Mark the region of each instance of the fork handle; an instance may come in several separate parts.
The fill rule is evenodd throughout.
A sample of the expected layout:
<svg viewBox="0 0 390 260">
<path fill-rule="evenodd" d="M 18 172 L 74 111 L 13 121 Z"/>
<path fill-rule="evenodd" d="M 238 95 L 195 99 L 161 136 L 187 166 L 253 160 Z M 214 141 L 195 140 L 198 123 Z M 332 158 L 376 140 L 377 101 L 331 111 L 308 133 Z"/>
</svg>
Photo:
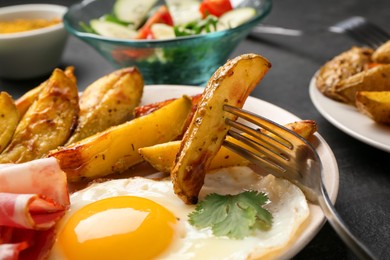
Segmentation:
<svg viewBox="0 0 390 260">
<path fill-rule="evenodd" d="M 350 231 L 342 220 L 338 214 L 329 198 L 324 186 L 320 189 L 324 196 L 320 196 L 318 199 L 319 204 L 323 211 L 325 216 L 331 225 L 341 238 L 344 242 L 359 259 L 376 259 L 376 258 L 365 245 L 362 244 Z"/>
</svg>

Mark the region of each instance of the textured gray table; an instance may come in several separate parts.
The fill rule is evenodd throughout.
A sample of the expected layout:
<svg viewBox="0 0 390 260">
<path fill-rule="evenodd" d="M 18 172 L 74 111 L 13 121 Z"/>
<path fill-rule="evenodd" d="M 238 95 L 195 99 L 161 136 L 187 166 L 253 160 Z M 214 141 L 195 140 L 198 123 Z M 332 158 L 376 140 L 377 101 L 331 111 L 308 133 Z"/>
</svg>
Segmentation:
<svg viewBox="0 0 390 260">
<path fill-rule="evenodd" d="M 237 47 L 231 57 L 250 52 L 262 54 L 272 62 L 273 66 L 259 88 L 252 95 L 284 108 L 303 119 L 315 119 L 319 125 L 319 132 L 332 148 L 337 159 L 340 171 L 340 185 L 336 208 L 354 234 L 358 237 L 381 259 L 390 259 L 390 163 L 390 154 L 362 143 L 345 134 L 326 121 L 316 110 L 309 97 L 308 91 L 309 81 L 318 68 L 327 60 L 350 47 L 354 42 L 345 36 L 330 33 L 325 29 L 335 22 L 352 15 L 362 15 L 390 31 L 390 2 L 386 0 L 329 0 L 325 1 L 301 0 L 275 0 L 272 12 L 263 23 L 302 30 L 304 34 L 298 37 L 263 34 L 256 38 L 249 38 Z M 71 37 L 68 43 L 60 66 L 75 65 L 80 91 L 95 79 L 112 71 L 113 67 L 83 42 Z M 325 224 L 318 234 L 295 258 L 300 259 L 354 259 L 353 255 L 343 244 L 329 224 Z M 0 80 L 0 90 L 5 90 L 17 97 L 43 80 L 43 78 L 26 81 L 14 81 Z M 69 5 L 76 1 L 56 1 L 0 0 L 0 6 L 24 3 L 53 3 Z"/>
</svg>

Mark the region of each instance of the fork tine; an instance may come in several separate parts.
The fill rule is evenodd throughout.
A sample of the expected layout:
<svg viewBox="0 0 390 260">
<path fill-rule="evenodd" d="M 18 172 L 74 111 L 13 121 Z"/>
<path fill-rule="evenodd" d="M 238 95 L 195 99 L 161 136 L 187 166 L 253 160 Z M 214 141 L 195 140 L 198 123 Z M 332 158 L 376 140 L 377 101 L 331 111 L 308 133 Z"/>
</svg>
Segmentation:
<svg viewBox="0 0 390 260">
<path fill-rule="evenodd" d="M 224 145 L 228 144 L 228 148 L 238 153 L 247 158 L 255 164 L 273 174 L 272 169 L 276 165 L 284 171 L 278 171 L 278 177 L 283 177 L 295 183 L 302 188 L 309 199 L 314 201 L 315 197 L 309 187 L 314 187 L 311 179 L 307 177 L 308 169 L 315 167 L 319 167 L 317 163 L 313 163 L 320 161 L 315 151 L 309 143 L 297 134 L 286 128 L 268 119 L 236 107 L 225 105 L 224 110 L 231 113 L 268 131 L 263 135 L 254 130 L 248 132 L 248 128 L 241 128 L 244 134 L 235 132 L 231 128 L 228 133 L 234 138 L 246 146 L 240 148 L 250 150 L 250 152 L 243 152 L 235 146 L 230 144 L 226 141 Z M 265 143 L 261 143 L 265 136 L 274 142 Z M 283 145 L 276 140 L 278 137 L 289 145 Z M 243 124 L 231 124 L 231 121 L 226 120 L 227 125 L 240 126 Z M 244 137 L 245 134 L 249 134 L 248 138 Z M 302 160 L 304 157 L 305 163 Z M 300 161 L 303 163 L 296 163 Z"/>
<path fill-rule="evenodd" d="M 225 139 L 223 143 L 224 146 L 229 149 L 234 151 L 243 157 L 248 159 L 250 161 L 255 164 L 261 163 L 262 168 L 267 171 L 269 171 L 273 173 L 285 173 L 287 169 L 285 169 L 278 164 L 276 163 L 268 157 L 260 154 L 255 153 L 246 149 L 241 146 L 229 141 Z"/>
<path fill-rule="evenodd" d="M 224 110 L 248 121 L 272 133 L 282 140 L 286 143 L 289 149 L 293 149 L 294 145 L 302 144 L 302 138 L 295 133 L 281 125 L 278 124 L 266 118 L 238 108 L 228 105 L 224 105 Z"/>
<path fill-rule="evenodd" d="M 345 33 L 355 40 L 368 46 L 374 48 L 378 47 L 390 39 L 390 34 L 386 32 L 376 25 L 367 21 L 364 17 L 356 16 L 342 21 L 330 27 L 329 30 L 333 32 L 340 33 Z"/>
<path fill-rule="evenodd" d="M 361 42 L 367 41 L 366 42 L 367 44 L 372 47 L 376 48 L 383 44 L 386 40 L 390 39 L 390 37 L 386 37 L 386 33 L 379 28 L 377 26 L 367 22 L 368 21 L 363 21 L 355 27 L 353 27 L 346 29 L 349 34 L 357 40 Z"/>
<path fill-rule="evenodd" d="M 279 167 L 278 168 L 284 169 L 283 172 L 285 172 L 288 168 L 288 164 L 291 159 L 295 156 L 291 150 L 291 153 L 285 152 L 286 149 L 280 150 L 276 147 L 272 145 L 263 144 L 261 139 L 258 139 L 257 136 L 249 136 L 251 135 L 246 136 L 245 134 L 239 133 L 229 129 L 229 137 L 233 138 L 239 142 L 241 146 L 258 157 L 265 160 L 269 163 L 274 165 Z"/>
<path fill-rule="evenodd" d="M 377 42 L 378 47 L 387 41 L 390 40 L 390 34 L 389 34 L 383 30 L 379 27 L 374 24 L 367 22 L 366 25 L 368 29 L 368 30 L 372 31 L 372 34 L 373 36 Z"/>
<path fill-rule="evenodd" d="M 255 130 L 248 126 L 238 122 L 226 118 L 226 124 L 230 126 L 247 134 L 247 136 L 242 135 L 232 129 L 229 130 L 229 134 L 236 139 L 245 143 L 250 143 L 255 142 L 259 146 L 274 154 L 274 155 L 282 157 L 284 159 L 288 159 L 288 154 L 289 156 L 292 149 L 292 144 L 290 143 L 282 142 L 285 140 L 278 140 L 268 135 L 262 131 Z"/>
<path fill-rule="evenodd" d="M 246 146 L 246 148 L 259 157 L 266 158 L 268 165 L 271 161 L 274 166 L 279 164 L 279 168 L 284 168 L 284 173 L 288 171 L 298 179 L 302 178 L 296 175 L 300 170 L 296 167 L 295 160 L 299 159 L 303 152 L 306 154 L 307 142 L 295 133 L 288 129 L 268 119 L 244 110 L 231 106 L 225 105 L 224 110 L 237 116 L 261 128 L 264 131 L 257 131 L 247 125 L 227 119 L 226 124 L 232 127 L 229 131 L 230 136 L 234 138 Z M 237 133 L 236 129 L 245 133 Z M 251 155 L 252 159 L 256 159 L 255 156 Z M 256 160 L 252 161 L 256 163 Z"/>
</svg>

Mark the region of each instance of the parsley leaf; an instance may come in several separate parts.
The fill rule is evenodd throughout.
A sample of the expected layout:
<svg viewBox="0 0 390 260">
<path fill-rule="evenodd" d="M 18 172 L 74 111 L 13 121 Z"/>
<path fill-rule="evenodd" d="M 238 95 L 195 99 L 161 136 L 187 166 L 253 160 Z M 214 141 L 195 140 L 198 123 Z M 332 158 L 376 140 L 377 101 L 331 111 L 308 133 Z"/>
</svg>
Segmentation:
<svg viewBox="0 0 390 260">
<path fill-rule="evenodd" d="M 213 234 L 217 236 L 227 236 L 236 239 L 241 239 L 251 234 L 256 229 L 268 229 L 272 224 L 272 214 L 261 206 L 265 205 L 269 200 L 265 193 L 254 191 L 246 191 L 236 195 L 221 195 L 214 193 L 205 197 L 205 199 L 197 204 L 195 211 L 189 214 L 189 220 L 190 224 L 198 228 L 202 228 L 211 227 Z"/>
</svg>

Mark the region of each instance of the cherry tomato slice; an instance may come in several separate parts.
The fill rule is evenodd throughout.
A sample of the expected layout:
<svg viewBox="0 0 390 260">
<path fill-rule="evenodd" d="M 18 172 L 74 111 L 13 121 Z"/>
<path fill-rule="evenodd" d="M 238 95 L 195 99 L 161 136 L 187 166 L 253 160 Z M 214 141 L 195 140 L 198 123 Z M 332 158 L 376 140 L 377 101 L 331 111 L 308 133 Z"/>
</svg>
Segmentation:
<svg viewBox="0 0 390 260">
<path fill-rule="evenodd" d="M 232 4 L 231 6 L 230 0 L 205 0 L 201 3 L 200 8 L 200 12 L 202 13 L 203 17 L 207 16 L 209 14 L 219 17 L 223 14 L 233 9 Z"/>
<path fill-rule="evenodd" d="M 138 34 L 135 39 L 154 39 L 153 35 L 151 31 L 151 26 L 156 23 L 162 23 L 173 26 L 173 20 L 171 16 L 167 7 L 166 6 L 162 6 L 151 16 L 150 16 L 143 26 L 138 30 Z"/>
</svg>

